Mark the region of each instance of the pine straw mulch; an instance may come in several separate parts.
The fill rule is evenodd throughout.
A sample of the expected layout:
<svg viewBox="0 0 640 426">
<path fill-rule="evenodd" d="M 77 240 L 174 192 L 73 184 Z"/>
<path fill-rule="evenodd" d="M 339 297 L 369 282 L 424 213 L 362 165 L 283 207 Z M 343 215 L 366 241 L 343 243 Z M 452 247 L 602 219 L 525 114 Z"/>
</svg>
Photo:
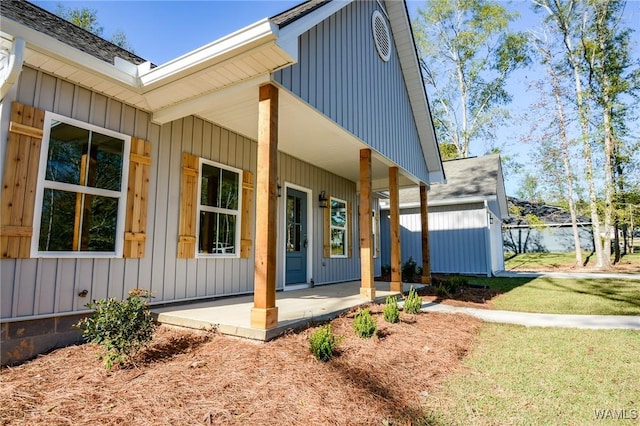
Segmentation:
<svg viewBox="0 0 640 426">
<path fill-rule="evenodd" d="M 136 366 L 106 371 L 97 357 L 98 347 L 92 344 L 63 348 L 16 367 L 0 370 L 0 423 L 4 425 L 23 424 L 69 425 L 88 424 L 114 425 L 119 424 L 154 425 L 243 424 L 259 425 L 282 424 L 379 425 L 386 421 L 392 424 L 415 424 L 424 419 L 423 401 L 449 372 L 461 366 L 460 361 L 472 346 L 480 324 L 479 320 L 463 315 L 428 313 L 402 315 L 400 324 L 390 324 L 383 321 L 380 305 L 371 305 L 371 310 L 377 317 L 379 332 L 373 339 L 359 339 L 352 330 L 354 311 L 332 321 L 334 333 L 345 337 L 338 347 L 340 353 L 327 363 L 318 362 L 309 351 L 308 337 L 315 328 L 288 334 L 269 343 L 255 343 L 214 333 L 159 327 L 152 344 L 136 358 Z"/>
</svg>

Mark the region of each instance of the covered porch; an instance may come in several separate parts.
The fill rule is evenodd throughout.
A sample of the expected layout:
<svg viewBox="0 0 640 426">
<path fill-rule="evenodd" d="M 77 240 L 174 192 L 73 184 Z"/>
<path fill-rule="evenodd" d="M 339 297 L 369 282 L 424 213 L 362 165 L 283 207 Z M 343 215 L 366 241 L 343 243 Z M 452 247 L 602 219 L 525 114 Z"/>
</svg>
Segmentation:
<svg viewBox="0 0 640 426">
<path fill-rule="evenodd" d="M 253 295 L 220 298 L 212 301 L 157 307 L 151 309 L 159 323 L 197 329 L 214 329 L 223 334 L 267 342 L 290 330 L 297 330 L 305 328 L 315 323 L 330 320 L 353 308 L 371 303 L 360 296 L 361 281 L 351 281 L 349 282 L 324 285 L 311 288 L 276 293 L 276 303 L 278 310 L 278 326 L 267 329 L 251 327 L 250 315 L 254 300 Z M 375 302 L 383 303 L 388 295 L 401 295 L 396 291 L 391 291 L 389 283 L 377 281 Z M 403 284 L 403 291 L 409 291 L 411 284 Z M 415 289 L 421 285 L 414 285 Z"/>
</svg>

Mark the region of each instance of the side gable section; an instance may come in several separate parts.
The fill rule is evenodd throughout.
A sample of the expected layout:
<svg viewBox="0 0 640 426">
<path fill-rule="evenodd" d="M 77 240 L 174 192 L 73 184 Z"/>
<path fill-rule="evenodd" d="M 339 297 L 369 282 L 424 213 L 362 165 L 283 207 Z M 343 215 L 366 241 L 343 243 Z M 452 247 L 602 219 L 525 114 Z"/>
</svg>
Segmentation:
<svg viewBox="0 0 640 426">
<path fill-rule="evenodd" d="M 301 35 L 299 42 L 298 63 L 276 72 L 273 77 L 276 81 L 379 152 L 424 182 L 430 182 L 418 131 L 399 59 L 395 38 L 391 35 L 392 40 L 391 59 L 386 63 L 378 55 L 372 33 L 372 15 L 377 9 L 386 19 L 386 14 L 377 2 L 370 1 L 364 2 L 354 1 Z M 417 123 L 421 126 L 431 126 L 431 123 Z M 391 26 L 387 19 L 387 24 L 391 31 Z"/>
</svg>

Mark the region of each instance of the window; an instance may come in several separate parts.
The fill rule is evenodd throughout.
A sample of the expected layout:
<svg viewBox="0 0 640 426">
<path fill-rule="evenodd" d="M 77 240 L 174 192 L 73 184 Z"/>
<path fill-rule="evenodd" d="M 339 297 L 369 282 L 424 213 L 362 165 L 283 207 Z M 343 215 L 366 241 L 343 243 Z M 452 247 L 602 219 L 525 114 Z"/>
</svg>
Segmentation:
<svg viewBox="0 0 640 426">
<path fill-rule="evenodd" d="M 330 221 L 331 257 L 347 257 L 348 241 L 348 233 L 347 204 L 345 201 L 330 197 Z"/>
<path fill-rule="evenodd" d="M 128 175 L 128 164 L 131 138 L 125 135 L 55 114 L 46 112 L 36 203 L 36 216 L 32 251 L 35 256 L 63 256 L 67 254 L 76 257 L 85 255 L 93 257 L 108 256 L 122 257 L 123 235 L 127 185 L 122 182 Z"/>
<path fill-rule="evenodd" d="M 240 198 L 240 181 L 241 171 L 214 163 L 208 160 L 200 159 L 200 175 L 198 214 L 199 220 L 198 227 L 198 254 L 205 255 L 230 256 L 235 257 L 239 254 Z"/>
</svg>

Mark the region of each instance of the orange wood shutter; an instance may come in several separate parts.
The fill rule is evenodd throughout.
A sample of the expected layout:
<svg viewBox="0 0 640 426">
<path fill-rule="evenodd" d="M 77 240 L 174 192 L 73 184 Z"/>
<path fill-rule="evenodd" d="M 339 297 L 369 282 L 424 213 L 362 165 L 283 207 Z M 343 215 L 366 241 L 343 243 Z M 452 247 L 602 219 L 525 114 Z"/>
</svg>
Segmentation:
<svg viewBox="0 0 640 426">
<path fill-rule="evenodd" d="M 182 158 L 183 163 L 182 170 L 180 201 L 178 252 L 178 258 L 194 258 L 196 249 L 196 235 L 197 192 L 199 177 L 199 158 L 184 152 Z"/>
<path fill-rule="evenodd" d="M 123 253 L 125 258 L 140 258 L 144 257 L 146 238 L 146 225 L 147 215 L 148 193 L 151 158 L 151 146 L 150 142 L 132 136 L 131 143 L 127 196 L 127 204 L 125 224 L 125 228 L 124 249 Z"/>
<path fill-rule="evenodd" d="M 8 139 L 7 143 L 0 206 L 0 248 L 3 258 L 29 258 L 33 231 L 35 197 L 37 182 L 45 112 L 41 110 L 15 102 L 12 105 Z"/>
<path fill-rule="evenodd" d="M 241 245 L 240 258 L 249 258 L 251 254 L 251 250 L 253 245 L 252 231 L 253 227 L 253 209 L 254 203 L 253 198 L 254 192 L 253 173 L 247 171 L 243 171 L 242 182 L 242 202 L 241 225 Z"/>
<path fill-rule="evenodd" d="M 327 207 L 323 209 L 323 258 L 330 258 L 331 254 L 331 243 L 330 220 L 330 216 L 331 204 L 329 200 Z M 326 198 L 330 200 L 330 196 L 326 194 Z"/>
</svg>

